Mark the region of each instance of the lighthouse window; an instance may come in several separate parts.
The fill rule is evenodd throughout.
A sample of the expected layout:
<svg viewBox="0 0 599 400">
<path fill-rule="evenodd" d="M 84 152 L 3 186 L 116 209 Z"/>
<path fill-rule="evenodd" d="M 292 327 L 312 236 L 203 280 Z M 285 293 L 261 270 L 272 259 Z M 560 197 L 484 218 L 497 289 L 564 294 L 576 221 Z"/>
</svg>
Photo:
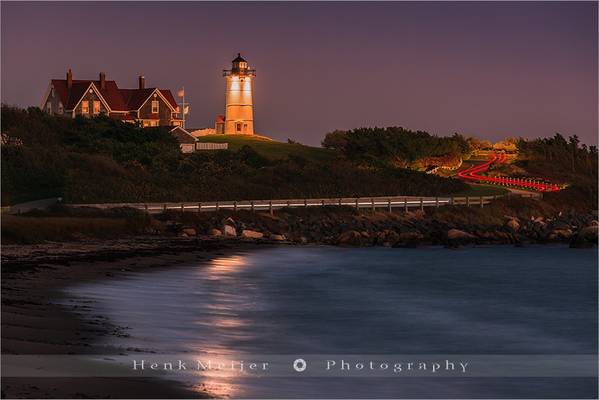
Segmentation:
<svg viewBox="0 0 599 400">
<path fill-rule="evenodd" d="M 236 123 L 236 130 L 237 132 L 241 132 L 241 128 L 242 124 L 240 123 Z"/>
</svg>

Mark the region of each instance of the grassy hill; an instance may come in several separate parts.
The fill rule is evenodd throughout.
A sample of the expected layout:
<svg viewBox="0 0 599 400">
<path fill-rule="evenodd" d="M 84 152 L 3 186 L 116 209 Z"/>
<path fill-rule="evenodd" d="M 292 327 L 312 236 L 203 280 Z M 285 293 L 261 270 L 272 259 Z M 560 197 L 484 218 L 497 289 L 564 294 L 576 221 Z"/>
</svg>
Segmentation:
<svg viewBox="0 0 599 400">
<path fill-rule="evenodd" d="M 230 145 L 229 151 L 200 151 L 189 154 L 182 154 L 174 137 L 164 128 L 142 128 L 105 117 L 71 119 L 49 115 L 36 108 L 24 110 L 2 106 L 2 128 L 8 145 L 2 145 L 2 203 L 6 205 L 52 197 L 62 197 L 67 202 L 87 203 L 116 202 L 198 201 L 293 198 L 348 197 L 399 195 L 439 196 L 465 190 L 467 186 L 462 182 L 386 165 L 359 165 L 346 158 L 337 150 L 312 147 L 293 143 L 283 143 L 257 136 L 225 135 L 202 137 L 200 141 L 227 141 Z"/>
<path fill-rule="evenodd" d="M 321 161 L 328 160 L 334 158 L 336 154 L 334 150 L 308 146 L 296 143 L 287 143 L 276 141 L 267 137 L 258 135 L 242 135 L 228 134 L 226 135 L 211 135 L 198 137 L 199 142 L 224 143 L 229 143 L 229 150 L 235 151 L 239 150 L 246 145 L 251 147 L 261 156 L 271 160 L 288 158 L 291 155 L 303 157 L 308 160 Z"/>
</svg>

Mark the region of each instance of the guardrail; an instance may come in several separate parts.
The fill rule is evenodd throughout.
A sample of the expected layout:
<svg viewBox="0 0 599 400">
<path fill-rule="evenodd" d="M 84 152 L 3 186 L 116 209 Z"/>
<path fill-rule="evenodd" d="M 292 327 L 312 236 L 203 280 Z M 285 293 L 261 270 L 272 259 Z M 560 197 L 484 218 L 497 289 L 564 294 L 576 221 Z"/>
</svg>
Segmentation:
<svg viewBox="0 0 599 400">
<path fill-rule="evenodd" d="M 159 213 L 171 210 L 182 211 L 210 212 L 222 210 L 236 210 L 268 211 L 272 213 L 275 210 L 283 208 L 299 208 L 333 206 L 349 206 L 358 209 L 383 209 L 389 211 L 400 209 L 407 211 L 411 209 L 423 209 L 427 207 L 435 207 L 457 205 L 474 206 L 483 207 L 495 199 L 505 195 L 499 196 L 487 196 L 435 197 L 402 196 L 382 197 L 334 198 L 253 200 L 231 201 L 160 203 L 111 203 L 89 204 L 71 204 L 70 207 L 91 207 L 105 209 L 123 207 L 129 207 L 143 210 L 149 213 Z M 515 196 L 538 198 L 543 196 L 537 193 L 510 195 Z"/>
</svg>

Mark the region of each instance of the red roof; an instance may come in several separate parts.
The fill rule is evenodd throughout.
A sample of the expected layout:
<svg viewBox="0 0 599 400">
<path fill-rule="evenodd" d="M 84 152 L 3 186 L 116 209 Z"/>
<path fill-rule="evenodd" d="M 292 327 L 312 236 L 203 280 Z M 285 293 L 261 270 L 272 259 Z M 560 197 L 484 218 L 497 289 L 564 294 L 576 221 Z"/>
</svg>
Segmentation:
<svg viewBox="0 0 599 400">
<path fill-rule="evenodd" d="M 66 79 L 53 79 L 51 82 L 61 100 L 66 110 L 72 110 L 77 104 L 83 96 L 92 82 L 112 111 L 137 111 L 157 88 L 133 89 L 120 89 L 114 80 L 106 80 L 104 89 L 102 90 L 99 80 L 73 80 L 73 84 L 69 91 Z M 158 89 L 170 105 L 176 110 L 177 104 L 170 90 Z"/>
<path fill-rule="evenodd" d="M 216 116 L 215 122 L 218 123 L 223 123 L 225 122 L 225 118 L 224 116 L 219 114 L 219 115 Z"/>
<path fill-rule="evenodd" d="M 177 109 L 178 106 L 176 101 L 170 91 L 171 90 L 159 89 L 160 92 L 171 105 L 174 109 Z"/>
</svg>

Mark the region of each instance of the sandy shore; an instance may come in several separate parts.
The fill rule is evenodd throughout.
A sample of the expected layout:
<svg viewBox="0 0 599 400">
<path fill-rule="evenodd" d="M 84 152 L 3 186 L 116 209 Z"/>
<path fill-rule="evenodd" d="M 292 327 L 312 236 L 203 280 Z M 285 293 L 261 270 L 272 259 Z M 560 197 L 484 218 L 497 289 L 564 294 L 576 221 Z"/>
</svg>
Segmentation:
<svg viewBox="0 0 599 400">
<path fill-rule="evenodd" d="M 76 243 L 54 243 L 39 245 L 11 245 L 2 247 L 2 338 L 1 349 L 3 354 L 98 354 L 106 352 L 106 347 L 96 344 L 100 338 L 119 334 L 120 329 L 101 315 L 86 316 L 86 307 L 81 305 L 68 306 L 59 304 L 62 288 L 79 282 L 123 276 L 134 270 L 165 268 L 171 265 L 194 261 L 205 261 L 244 246 L 254 247 L 251 243 L 245 244 L 205 238 L 159 238 L 154 237 L 122 240 Z M 208 393 L 184 387 L 177 383 L 151 378 L 3 378 L 2 382 L 2 398 L 201 398 L 210 397 Z"/>
</svg>

